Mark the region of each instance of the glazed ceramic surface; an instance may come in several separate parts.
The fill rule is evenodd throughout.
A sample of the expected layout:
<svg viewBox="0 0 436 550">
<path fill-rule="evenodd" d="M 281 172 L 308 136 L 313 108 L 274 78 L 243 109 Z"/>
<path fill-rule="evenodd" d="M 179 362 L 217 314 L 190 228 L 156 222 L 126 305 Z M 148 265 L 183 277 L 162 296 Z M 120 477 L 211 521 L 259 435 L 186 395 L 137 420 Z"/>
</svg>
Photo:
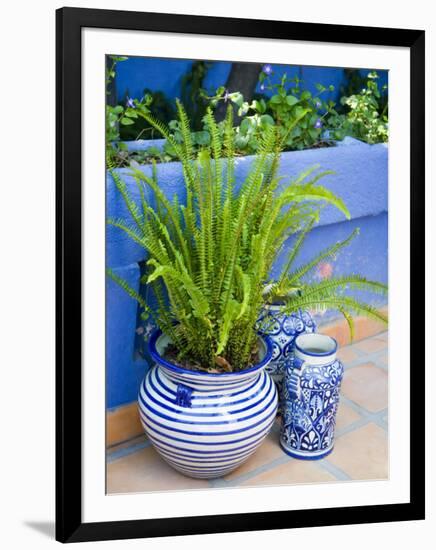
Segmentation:
<svg viewBox="0 0 436 550">
<path fill-rule="evenodd" d="M 295 340 L 294 356 L 291 361 L 287 364 L 283 389 L 283 418 L 281 430 L 280 441 L 282 447 L 286 453 L 296 458 L 309 459 L 319 459 L 330 453 L 333 449 L 336 418 L 336 414 L 339 402 L 340 387 L 343 376 L 343 365 L 336 358 L 337 342 L 332 338 L 319 334 L 307 334 L 298 336 Z"/>
<path fill-rule="evenodd" d="M 276 415 L 278 399 L 275 384 L 264 369 L 272 357 L 272 346 L 267 338 L 260 338 L 262 361 L 249 369 L 234 373 L 205 373 L 183 369 L 165 360 L 161 355 L 169 341 L 167 337 L 156 331 L 150 338 L 149 351 L 156 364 L 146 375 L 139 392 L 139 409 L 142 424 L 147 435 L 158 452 L 170 465 L 187 476 L 198 478 L 214 478 L 223 476 L 236 468 L 250 456 L 259 447 L 271 428 Z"/>
<path fill-rule="evenodd" d="M 307 311 L 300 310 L 289 315 L 280 313 L 281 305 L 272 305 L 265 308 L 263 314 L 258 322 L 259 330 L 264 334 L 268 335 L 272 343 L 273 348 L 272 355 L 272 359 L 265 369 L 271 376 L 277 385 L 280 401 L 282 401 L 282 387 L 286 364 L 292 357 L 295 338 L 301 334 L 316 332 L 316 325 L 311 316 Z"/>
</svg>

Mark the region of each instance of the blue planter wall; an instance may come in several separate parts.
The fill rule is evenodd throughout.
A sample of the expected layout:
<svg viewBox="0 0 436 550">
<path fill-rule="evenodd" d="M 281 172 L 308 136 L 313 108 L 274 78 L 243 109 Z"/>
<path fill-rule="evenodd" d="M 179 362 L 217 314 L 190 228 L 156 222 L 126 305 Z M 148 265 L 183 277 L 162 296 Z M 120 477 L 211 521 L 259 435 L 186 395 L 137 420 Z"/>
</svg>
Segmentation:
<svg viewBox="0 0 436 550">
<path fill-rule="evenodd" d="M 388 149 L 384 144 L 368 145 L 349 138 L 336 147 L 283 153 L 279 174 L 287 176 L 282 185 L 313 164 L 320 164 L 322 170 L 333 170 L 336 175 L 328 175 L 320 182 L 343 198 L 353 218 L 348 222 L 341 213 L 332 207 L 324 208 L 319 226 L 312 231 L 298 260 L 302 264 L 323 248 L 347 237 L 355 227 L 360 227 L 360 233 L 354 240 L 328 267 L 335 274 L 359 273 L 371 279 L 387 282 L 388 215 L 387 190 Z M 137 305 L 112 281 L 107 282 L 107 330 L 106 335 L 107 357 L 107 405 L 111 408 L 133 401 L 136 397 L 139 382 L 148 366 L 144 359 L 135 359 L 134 345 L 137 316 Z M 132 287 L 139 289 L 140 269 L 138 263 L 145 259 L 144 250 L 130 241 L 123 232 L 108 225 L 106 250 L 107 264 L 128 281 Z M 182 202 L 184 198 L 184 187 L 180 163 L 166 163 L 157 165 L 159 186 L 169 198 L 177 194 Z M 129 215 L 109 173 L 107 179 L 107 216 L 128 219 Z M 242 181 L 250 166 L 251 157 L 237 159 L 237 180 Z M 131 195 L 139 200 L 139 196 L 135 182 L 129 175 L 129 169 L 120 169 L 121 174 L 128 185 Z M 128 144 L 130 149 L 147 148 L 151 142 L 139 141 Z M 386 302 L 378 296 L 366 295 L 366 299 L 375 305 L 381 305 Z M 274 268 L 273 274 L 278 271 L 286 256 L 286 248 Z M 142 166 L 142 170 L 151 176 L 151 166 Z M 322 273 L 314 271 L 312 277 L 321 277 Z"/>
<path fill-rule="evenodd" d="M 136 57 L 132 57 L 125 61 L 119 62 L 117 66 L 116 85 L 118 100 L 121 101 L 127 96 L 140 99 L 143 95 L 145 88 L 154 91 L 163 91 L 169 100 L 181 96 L 182 76 L 192 68 L 192 60 L 184 60 Z M 345 83 L 344 70 L 340 68 L 299 66 L 295 65 L 273 65 L 274 72 L 270 79 L 274 83 L 278 83 L 285 72 L 290 78 L 297 76 L 304 81 L 304 87 L 316 94 L 316 84 L 320 83 L 327 87 L 331 84 L 335 87 L 335 91 L 322 94 L 324 99 L 338 101 L 340 92 L 340 86 Z M 219 86 L 225 85 L 231 68 L 231 63 L 224 61 L 212 62 L 202 84 L 212 95 Z M 387 71 L 378 71 L 380 85 L 387 83 Z M 369 71 L 362 69 L 362 75 L 366 75 Z M 270 91 L 266 90 L 264 94 L 271 95 Z M 261 93 L 259 84 L 256 91 Z"/>
</svg>

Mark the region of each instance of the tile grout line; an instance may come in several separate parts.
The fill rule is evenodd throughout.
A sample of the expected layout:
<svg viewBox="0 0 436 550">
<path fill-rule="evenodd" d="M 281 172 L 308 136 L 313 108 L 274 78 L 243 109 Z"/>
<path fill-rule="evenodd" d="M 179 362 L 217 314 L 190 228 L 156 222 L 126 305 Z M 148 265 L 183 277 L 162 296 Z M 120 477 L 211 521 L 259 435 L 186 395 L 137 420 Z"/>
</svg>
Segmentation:
<svg viewBox="0 0 436 550">
<path fill-rule="evenodd" d="M 237 486 L 242 483 L 249 480 L 254 477 L 265 472 L 267 472 L 276 467 L 293 460 L 284 453 L 283 452 L 283 456 L 279 457 L 272 461 L 266 464 L 264 464 L 250 471 L 235 477 L 233 479 L 227 480 L 223 478 L 219 478 L 214 480 L 210 480 L 213 484 L 214 487 L 228 487 Z"/>
<path fill-rule="evenodd" d="M 341 394 L 339 400 L 347 405 L 362 416 L 366 417 L 370 419 L 380 415 L 386 415 L 388 411 L 388 408 L 381 409 L 380 411 L 373 412 L 369 411 L 351 399 Z"/>
<path fill-rule="evenodd" d="M 388 370 L 388 365 L 382 364 L 384 363 L 379 363 L 380 357 L 385 350 L 379 350 L 381 351 L 370 353 L 372 354 L 366 354 L 355 359 L 351 361 L 343 361 L 339 356 L 339 360 L 340 360 L 344 366 L 344 370 L 347 371 L 350 369 L 360 366 L 367 363 L 372 363 L 376 365 L 384 370 Z"/>
<path fill-rule="evenodd" d="M 319 462 L 318 466 L 322 469 L 334 476 L 338 481 L 349 481 L 353 479 L 340 468 L 329 461 L 328 457 Z"/>
<path fill-rule="evenodd" d="M 145 432 L 142 433 L 132 437 L 125 440 L 123 440 L 111 445 L 106 446 L 106 450 L 108 453 L 116 451 L 118 447 L 125 445 L 133 445 L 136 440 L 140 440 L 145 438 L 147 437 L 145 433 Z"/>
<path fill-rule="evenodd" d="M 151 442 L 147 439 L 146 440 L 128 447 L 107 453 L 107 463 L 111 463 L 117 460 L 124 458 L 141 450 L 147 448 L 151 446 Z"/>
</svg>

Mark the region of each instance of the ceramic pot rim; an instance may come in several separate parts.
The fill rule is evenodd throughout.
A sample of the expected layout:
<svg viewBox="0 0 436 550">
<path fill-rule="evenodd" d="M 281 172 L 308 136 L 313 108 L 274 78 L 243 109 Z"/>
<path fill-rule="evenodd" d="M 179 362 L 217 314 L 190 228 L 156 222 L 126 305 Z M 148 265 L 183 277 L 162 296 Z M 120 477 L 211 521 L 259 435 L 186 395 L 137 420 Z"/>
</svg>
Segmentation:
<svg viewBox="0 0 436 550">
<path fill-rule="evenodd" d="M 163 358 L 158 351 L 156 345 L 163 332 L 159 329 L 155 329 L 151 335 L 148 342 L 148 348 L 150 355 L 155 362 L 160 365 L 175 373 L 203 377 L 209 377 L 215 379 L 219 378 L 244 376 L 248 374 L 252 374 L 262 370 L 272 359 L 273 347 L 271 339 L 266 335 L 258 333 L 258 338 L 262 340 L 265 346 L 265 354 L 261 361 L 250 368 L 234 372 L 214 373 L 210 373 L 203 371 L 198 371 L 182 368 Z"/>
</svg>

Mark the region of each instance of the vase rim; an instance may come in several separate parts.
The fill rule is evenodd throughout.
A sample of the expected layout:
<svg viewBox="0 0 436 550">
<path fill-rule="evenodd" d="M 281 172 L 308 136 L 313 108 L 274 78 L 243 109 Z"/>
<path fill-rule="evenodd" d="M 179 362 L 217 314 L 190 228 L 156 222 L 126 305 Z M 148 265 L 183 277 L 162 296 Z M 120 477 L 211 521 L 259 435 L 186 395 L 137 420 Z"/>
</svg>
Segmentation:
<svg viewBox="0 0 436 550">
<path fill-rule="evenodd" d="M 159 329 L 155 329 L 152 333 L 148 342 L 148 348 L 150 355 L 155 362 L 169 370 L 177 374 L 204 377 L 209 377 L 212 379 L 244 376 L 248 374 L 252 374 L 262 370 L 271 360 L 273 351 L 273 347 L 272 342 L 268 335 L 260 334 L 258 331 L 258 338 L 264 343 L 265 349 L 265 353 L 261 361 L 248 369 L 233 372 L 211 373 L 204 371 L 199 371 L 187 369 L 178 366 L 162 357 L 157 348 L 156 345 L 163 332 Z"/>
<path fill-rule="evenodd" d="M 335 338 L 324 334 L 318 333 L 304 333 L 296 337 L 294 345 L 296 350 L 305 355 L 313 357 L 328 357 L 336 354 L 338 348 L 338 344 Z M 305 346 L 300 344 L 301 340 L 304 338 L 309 339 L 313 339 L 313 337 L 319 339 L 323 339 L 331 344 L 331 349 L 324 351 L 320 351 L 314 352 L 309 349 Z"/>
</svg>

